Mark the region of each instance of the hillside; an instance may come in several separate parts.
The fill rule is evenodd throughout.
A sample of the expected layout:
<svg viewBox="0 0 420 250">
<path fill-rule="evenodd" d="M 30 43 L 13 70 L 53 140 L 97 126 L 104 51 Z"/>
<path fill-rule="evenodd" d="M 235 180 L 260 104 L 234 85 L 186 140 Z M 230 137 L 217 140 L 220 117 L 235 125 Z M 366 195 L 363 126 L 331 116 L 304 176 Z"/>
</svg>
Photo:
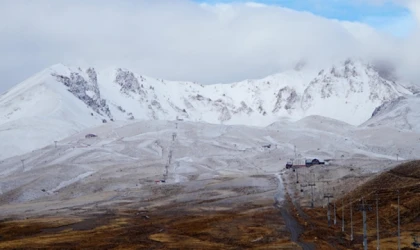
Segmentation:
<svg viewBox="0 0 420 250">
<path fill-rule="evenodd" d="M 369 249 L 375 249 L 377 244 L 376 239 L 377 235 L 376 226 L 376 198 L 378 198 L 379 228 L 379 232 L 381 249 L 395 249 L 397 245 L 398 211 L 398 195 L 399 195 L 401 230 L 401 243 L 402 249 L 411 249 L 414 235 L 420 238 L 420 161 L 411 161 L 399 165 L 379 174 L 370 175 L 369 179 L 359 186 L 354 189 L 351 185 L 359 182 L 359 180 L 362 176 L 342 180 L 341 185 L 350 185 L 350 187 L 342 186 L 337 186 L 335 194 L 338 198 L 331 201 L 330 207 L 330 211 L 333 211 L 333 203 L 337 205 L 336 213 L 337 224 L 328 228 L 326 217 L 326 207 L 313 209 L 305 208 L 305 212 L 310 218 L 307 223 L 311 226 L 305 234 L 305 238 L 312 240 L 316 237 L 321 241 L 328 242 L 332 249 L 361 249 L 363 230 L 362 213 L 360 209 L 362 204 L 366 205 L 367 213 L 368 245 Z M 354 242 L 350 241 L 351 228 L 350 227 L 350 205 L 353 212 L 352 216 L 354 235 Z M 344 207 L 345 233 L 341 232 L 342 226 L 342 202 L 344 202 Z M 333 213 L 330 218 L 335 218 Z M 344 191 L 344 197 L 340 191 Z"/>
<path fill-rule="evenodd" d="M 395 212 L 395 206 L 397 202 L 398 192 L 399 190 L 400 198 L 400 204 L 402 204 L 401 213 L 401 223 L 407 227 L 407 224 L 416 223 L 420 221 L 420 161 L 412 161 L 400 165 L 373 178 L 344 197 L 345 200 L 350 200 L 351 196 L 353 200 L 362 198 L 368 203 L 375 206 L 376 198 L 376 193 L 378 194 L 380 214 L 382 218 L 387 218 L 381 224 L 382 232 L 390 230 L 392 231 L 395 226 L 397 219 L 397 215 Z M 370 214 L 372 225 L 375 217 L 374 214 Z M 420 230 L 419 226 L 416 230 Z"/>
<path fill-rule="evenodd" d="M 395 248 L 397 241 L 396 235 L 398 224 L 398 194 L 399 194 L 401 229 L 401 238 L 402 246 L 409 247 L 413 241 L 413 236 L 420 237 L 420 161 L 415 161 L 402 164 L 374 178 L 344 197 L 345 200 L 354 200 L 354 208 L 359 204 L 358 199 L 363 198 L 364 202 L 372 207 L 372 212 L 367 213 L 367 222 L 369 230 L 369 239 L 372 243 L 372 245 L 376 244 L 375 238 L 376 234 L 376 215 L 375 211 L 376 203 L 376 192 L 378 195 L 378 205 L 379 219 L 381 243 L 382 247 Z M 362 220 L 360 212 L 355 212 L 355 228 L 362 228 Z"/>
<path fill-rule="evenodd" d="M 363 143 L 364 137 L 359 138 L 363 131 L 369 135 L 371 129 L 363 129 L 335 120 L 318 116 L 310 116 L 296 122 L 280 122 L 264 128 L 245 126 L 173 121 L 117 121 L 86 129 L 54 144 L 25 154 L 0 161 L 0 218 L 12 218 L 12 221 L 0 221 L 1 247 L 21 248 L 54 244 L 58 242 L 72 246 L 82 240 L 83 246 L 90 247 L 94 242 L 104 247 L 112 243 L 106 241 L 115 233 L 131 237 L 133 228 L 140 238 L 132 243 L 156 246 L 163 244 L 179 248 L 196 243 L 198 238 L 202 247 L 211 242 L 223 243 L 222 248 L 239 243 L 245 248 L 253 248 L 257 246 L 278 248 L 283 244 L 294 250 L 294 245 L 288 241 L 289 236 L 283 220 L 292 217 L 279 212 L 273 205 L 274 201 L 283 201 L 286 192 L 295 182 L 295 173 L 290 170 L 284 173 L 284 165 L 294 154 L 295 145 L 299 154 L 317 156 L 334 159 L 331 164 L 300 169 L 299 177 L 302 184 L 313 174 L 301 172 L 305 170 L 316 171 L 318 178 L 331 179 L 335 175 L 327 175 L 337 170 L 340 182 L 330 182 L 330 187 L 336 187 L 349 178 L 375 174 L 394 162 L 393 149 L 388 143 L 389 139 L 401 146 L 406 158 L 419 156 L 420 146 L 413 132 L 393 130 L 381 131 L 387 135 L 378 137 L 368 145 Z M 341 238 L 326 229 L 325 208 L 315 208 L 317 223 L 316 232 L 333 237 L 335 242 Z M 86 241 L 86 229 L 101 236 L 97 241 Z M 317 206 L 323 202 L 323 185 L 317 184 Z M 360 231 L 359 216 L 355 212 L 355 223 Z M 314 242 L 310 230 L 305 242 Z M 284 181 L 285 189 L 281 176 L 291 175 L 292 179 Z M 97 137 L 85 138 L 93 132 Z M 317 247 L 323 239 L 318 235 Z M 126 240 L 120 237 L 118 244 L 122 244 Z M 179 232 L 181 224 L 185 230 Z"/>
<path fill-rule="evenodd" d="M 376 136 L 377 140 L 366 143 L 364 135 L 372 134 L 371 130 L 365 130 L 348 125 L 344 127 L 341 122 L 321 117 L 308 117 L 302 121 L 284 125 L 278 124 L 265 128 L 243 126 L 217 125 L 205 123 L 163 121 L 119 122 L 108 123 L 97 127 L 89 128 L 58 142 L 56 148 L 54 143 L 28 153 L 0 161 L 0 203 L 8 204 L 12 203 L 48 199 L 58 200 L 92 194 L 92 192 L 119 190 L 139 184 L 136 180 L 148 178 L 153 180 L 161 178 L 165 170 L 164 166 L 171 162 L 170 174 L 166 183 L 179 183 L 189 179 L 192 174 L 200 179 L 210 178 L 218 176 L 247 174 L 252 173 L 277 172 L 284 168 L 287 161 L 294 156 L 294 145 L 299 154 L 330 159 L 357 159 L 361 161 L 371 159 L 394 160 L 398 148 L 402 150 L 400 158 L 413 159 L 419 155 L 420 147 L 416 134 L 394 130 L 383 131 L 387 136 Z M 366 173 L 378 171 L 374 167 L 362 169 Z M 94 138 L 85 138 L 86 134 L 98 135 Z M 397 148 L 389 146 L 389 140 L 393 141 Z M 303 127 L 304 121 L 313 121 Z M 324 128 L 318 125 L 329 125 Z"/>
</svg>

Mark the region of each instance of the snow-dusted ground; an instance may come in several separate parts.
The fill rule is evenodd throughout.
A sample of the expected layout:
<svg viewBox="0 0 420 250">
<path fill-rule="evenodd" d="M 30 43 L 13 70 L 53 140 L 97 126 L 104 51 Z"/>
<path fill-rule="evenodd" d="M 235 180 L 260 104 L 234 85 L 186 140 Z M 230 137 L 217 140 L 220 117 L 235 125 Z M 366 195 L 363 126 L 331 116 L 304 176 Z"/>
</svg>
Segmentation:
<svg viewBox="0 0 420 250">
<path fill-rule="evenodd" d="M 385 167 L 384 162 L 393 163 L 398 152 L 400 159 L 412 159 L 420 155 L 420 135 L 413 132 L 387 128 L 359 128 L 337 121 L 313 115 L 295 123 L 285 121 L 274 124 L 265 128 L 240 126 L 213 125 L 204 123 L 153 121 L 108 123 L 98 127 L 88 129 L 58 142 L 56 148 L 53 144 L 27 154 L 13 157 L 0 161 L 0 197 L 1 215 L 19 214 L 25 211 L 44 212 L 78 206 L 109 206 L 117 202 L 141 201 L 148 206 L 156 206 L 185 201 L 210 199 L 220 205 L 242 199 L 244 202 L 250 195 L 261 197 L 280 197 L 276 183 L 276 175 L 284 169 L 285 164 L 294 154 L 294 145 L 299 155 L 334 159 L 335 165 L 341 174 L 333 174 L 331 178 L 339 179 L 351 174 L 366 174 L 382 171 Z M 90 133 L 97 134 L 97 138 L 86 139 L 85 135 Z M 165 183 L 154 182 L 167 178 Z M 168 165 L 168 174 L 165 178 L 166 169 Z M 271 144 L 270 148 L 262 147 Z"/>
</svg>

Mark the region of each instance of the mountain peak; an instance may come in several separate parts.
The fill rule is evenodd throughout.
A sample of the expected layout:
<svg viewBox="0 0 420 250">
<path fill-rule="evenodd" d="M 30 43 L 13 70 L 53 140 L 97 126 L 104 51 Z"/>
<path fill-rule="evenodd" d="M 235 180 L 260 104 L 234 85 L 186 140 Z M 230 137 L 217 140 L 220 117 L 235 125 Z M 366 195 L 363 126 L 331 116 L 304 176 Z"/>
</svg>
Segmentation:
<svg viewBox="0 0 420 250">
<path fill-rule="evenodd" d="M 49 67 L 48 68 L 55 71 L 59 71 L 64 69 L 68 69 L 70 67 L 62 63 L 57 63 L 55 64 L 54 64 Z"/>
<path fill-rule="evenodd" d="M 318 75 L 305 66 L 304 60 L 297 64 L 297 69 L 269 76 L 259 80 L 250 80 L 232 84 L 202 85 L 183 82 L 173 82 L 141 76 L 127 69 L 121 68 L 99 72 L 94 68 L 70 67 L 60 63 L 54 65 L 24 82 L 29 85 L 40 84 L 61 96 L 64 90 L 83 103 L 89 111 L 85 111 L 106 120 L 148 119 L 173 120 L 179 117 L 193 121 L 203 121 L 213 123 L 246 124 L 265 126 L 274 122 L 281 117 L 287 117 L 293 120 L 297 120 L 309 115 L 320 115 L 340 120 L 355 125 L 361 124 L 368 119 L 376 108 L 386 101 L 411 93 L 408 89 L 395 82 L 382 78 L 374 67 L 360 60 L 348 59 L 319 72 Z M 30 95 L 31 88 L 15 87 Z M 62 103 L 69 106 L 73 103 Z"/>
<path fill-rule="evenodd" d="M 385 102 L 407 94 L 413 94 L 401 85 L 395 82 L 384 79 L 379 74 L 371 65 L 361 61 L 348 59 L 340 64 L 334 65 L 328 69 L 320 71 L 316 77 L 311 81 L 304 92 L 301 104 L 306 114 L 319 114 L 347 122 L 353 125 L 358 125 L 370 118 L 371 114 L 375 108 Z"/>
<path fill-rule="evenodd" d="M 26 80 L 0 97 L 0 127 L 13 121 L 13 126 L 26 126 L 34 121 L 41 123 L 34 127 L 49 127 L 44 124 L 59 124 L 63 129 L 62 137 L 84 128 L 115 120 L 182 120 L 220 124 L 230 124 L 256 126 L 266 126 L 282 119 L 287 119 L 293 122 L 312 115 L 324 116 L 354 125 L 358 125 L 366 121 L 377 107 L 400 96 L 411 96 L 412 92 L 409 87 L 405 87 L 397 82 L 386 80 L 370 65 L 356 60 L 347 60 L 341 63 L 336 64 L 318 73 L 305 66 L 298 70 L 292 70 L 258 79 L 229 84 L 202 85 L 186 82 L 167 81 L 139 75 L 129 70 L 120 68 L 98 71 L 94 68 L 69 67 L 63 64 L 56 64 Z M 45 139 L 41 141 L 46 145 L 51 142 L 51 137 L 46 130 Z"/>
</svg>

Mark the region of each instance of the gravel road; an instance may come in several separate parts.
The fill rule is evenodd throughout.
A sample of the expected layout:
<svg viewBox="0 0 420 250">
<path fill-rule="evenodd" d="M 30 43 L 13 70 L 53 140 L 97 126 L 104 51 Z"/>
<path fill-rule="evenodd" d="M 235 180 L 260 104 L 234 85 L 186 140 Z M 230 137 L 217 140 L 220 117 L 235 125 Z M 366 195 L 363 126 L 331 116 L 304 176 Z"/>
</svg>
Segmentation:
<svg viewBox="0 0 420 250">
<path fill-rule="evenodd" d="M 284 198 L 285 189 L 281 177 L 277 174 L 278 180 L 278 190 L 274 197 L 275 201 L 275 206 L 279 209 L 284 220 L 287 228 L 291 235 L 291 240 L 300 246 L 304 250 L 314 250 L 316 249 L 314 244 L 304 242 L 299 239 L 301 234 L 305 231 L 303 228 L 293 216 L 290 211 L 291 204 L 287 204 L 289 203 Z"/>
</svg>

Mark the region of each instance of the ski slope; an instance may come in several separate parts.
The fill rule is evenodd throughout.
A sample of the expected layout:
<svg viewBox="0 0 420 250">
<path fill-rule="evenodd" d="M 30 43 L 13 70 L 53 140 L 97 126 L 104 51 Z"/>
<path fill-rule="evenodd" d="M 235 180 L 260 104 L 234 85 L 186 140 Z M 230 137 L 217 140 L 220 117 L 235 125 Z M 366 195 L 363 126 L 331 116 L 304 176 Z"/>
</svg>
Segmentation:
<svg viewBox="0 0 420 250">
<path fill-rule="evenodd" d="M 67 199 L 107 192 L 126 192 L 165 178 L 167 184 L 183 183 L 187 181 L 217 178 L 225 176 L 246 176 L 254 174 L 274 174 L 283 169 L 286 162 L 294 156 L 294 145 L 301 156 L 310 156 L 328 159 L 360 161 L 376 159 L 392 161 L 399 154 L 400 159 L 414 159 L 420 154 L 419 133 L 388 128 L 360 128 L 322 117 L 315 116 L 296 122 L 276 123 L 264 128 L 259 127 L 216 125 L 201 123 L 162 121 L 124 122 L 109 123 L 93 128 L 89 128 L 58 142 L 56 147 L 51 145 L 20 156 L 16 156 L 0 161 L 0 204 Z M 85 135 L 93 132 L 99 137 L 86 139 Z M 375 167 L 363 171 L 378 171 Z M 267 144 L 273 145 L 270 149 L 264 148 Z M 168 176 L 164 176 L 168 164 Z"/>
</svg>

